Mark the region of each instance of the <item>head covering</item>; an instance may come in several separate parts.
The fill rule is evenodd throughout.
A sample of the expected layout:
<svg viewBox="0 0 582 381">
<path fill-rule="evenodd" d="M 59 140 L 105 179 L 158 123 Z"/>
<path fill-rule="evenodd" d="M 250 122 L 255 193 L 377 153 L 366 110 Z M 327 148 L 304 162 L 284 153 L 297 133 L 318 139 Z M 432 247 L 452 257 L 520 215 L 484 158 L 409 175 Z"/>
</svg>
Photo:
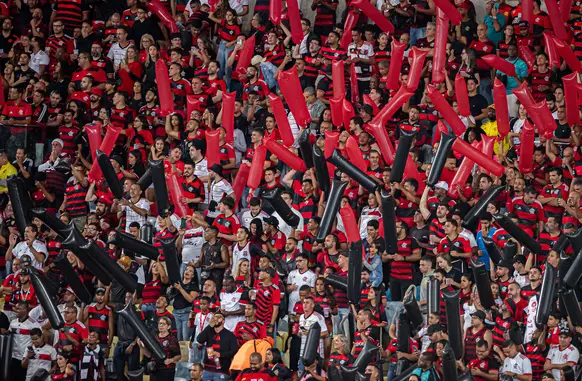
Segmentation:
<svg viewBox="0 0 582 381">
<path fill-rule="evenodd" d="M 58 138 L 57 138 L 53 140 L 53 144 L 55 142 L 61 145 L 61 147 L 64 147 L 64 143 L 62 139 Z"/>
<path fill-rule="evenodd" d="M 435 188 L 440 188 L 445 190 L 446 191 L 450 190 L 449 189 L 449 186 L 447 182 L 443 181 L 439 181 L 435 186 Z"/>
</svg>

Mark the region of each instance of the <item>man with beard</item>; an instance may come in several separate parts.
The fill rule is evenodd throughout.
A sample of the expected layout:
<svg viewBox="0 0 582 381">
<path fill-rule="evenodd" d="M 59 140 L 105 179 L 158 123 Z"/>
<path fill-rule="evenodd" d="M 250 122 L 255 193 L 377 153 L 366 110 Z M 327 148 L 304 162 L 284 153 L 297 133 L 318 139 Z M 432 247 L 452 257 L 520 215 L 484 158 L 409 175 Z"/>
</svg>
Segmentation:
<svg viewBox="0 0 582 381">
<path fill-rule="evenodd" d="M 266 100 L 266 96 L 270 93 L 268 86 L 265 81 L 261 80 L 259 77 L 259 71 L 255 66 L 251 66 L 247 68 L 246 74 L 247 82 L 243 87 L 243 93 L 242 98 L 246 107 L 248 100 L 248 96 L 251 91 L 258 93 L 259 103 L 264 104 Z"/>
<path fill-rule="evenodd" d="M 3 127 L 1 133 L 1 138 L 0 149 L 5 147 L 10 151 L 8 154 L 11 159 L 15 157 L 16 147 L 25 146 L 27 131 L 27 127 L 17 127 L 31 124 L 32 114 L 32 108 L 30 104 L 26 103 L 23 97 L 23 89 L 18 87 L 10 87 L 8 94 L 8 101 L 4 106 L 0 117 L 0 121 L 12 126 L 10 127 Z"/>
<path fill-rule="evenodd" d="M 49 37 L 46 45 L 50 48 L 49 55 L 51 62 L 57 61 L 57 49 L 61 47 L 66 55 L 67 62 L 74 51 L 74 40 L 69 36 L 65 34 L 63 20 L 58 19 L 51 23 L 53 32 L 54 34 Z M 2 34 L 5 35 L 4 33 L 6 21 L 5 19 L 3 26 Z M 6 52 L 11 49 L 7 49 Z M 11 21 L 9 19 L 6 20 Z"/>
<path fill-rule="evenodd" d="M 562 182 L 563 172 L 561 167 L 553 167 L 548 170 L 549 184 L 543 187 L 537 199 L 544 207 L 544 214 L 546 218 L 553 217 L 561 217 L 564 212 L 564 208 L 558 204 L 559 199 L 568 200 L 569 187 L 566 183 Z"/>
<path fill-rule="evenodd" d="M 165 124 L 165 119 L 160 117 L 160 111 L 158 103 L 157 92 L 156 88 L 149 88 L 145 93 L 145 105 L 139 109 L 139 115 L 145 116 L 147 120 L 150 125 L 154 129 L 159 126 L 164 128 Z"/>
<path fill-rule="evenodd" d="M 237 340 L 234 334 L 224 327 L 225 316 L 218 312 L 214 314 L 209 326 L 204 329 L 197 337 L 197 341 L 200 347 L 206 344 L 207 352 L 204 363 L 204 373 L 209 373 L 204 379 L 210 379 L 227 378 L 232 360 L 239 348 Z"/>
<path fill-rule="evenodd" d="M 85 324 L 88 328 L 89 332 L 98 332 L 100 339 L 100 343 L 99 343 L 104 350 L 107 357 L 113 341 L 114 333 L 114 327 L 115 321 L 113 317 L 113 310 L 105 304 L 105 288 L 99 287 L 95 293 L 95 303 L 85 307 L 84 312 Z"/>
<path fill-rule="evenodd" d="M 103 89 L 107 80 L 107 75 L 103 69 L 97 66 L 92 65 L 91 56 L 88 52 L 83 52 L 79 54 L 78 61 L 79 68 L 73 73 L 72 80 L 75 84 L 75 89 L 79 90 L 80 88 L 81 81 L 85 76 L 90 75 L 93 79 L 93 86 Z"/>
<path fill-rule="evenodd" d="M 222 282 L 224 274 L 229 262 L 229 255 L 227 246 L 218 238 L 219 230 L 216 226 L 209 226 L 202 220 L 198 218 L 195 218 L 196 222 L 205 227 L 204 240 L 206 241 L 202 246 L 200 258 L 195 267 L 201 267 L 202 271 L 201 276 L 202 280 L 212 280 L 219 291 L 222 287 Z"/>
<path fill-rule="evenodd" d="M 181 183 L 184 195 L 182 202 L 186 203 L 191 210 L 198 210 L 199 204 L 204 202 L 205 196 L 205 189 L 204 184 L 194 173 L 194 163 L 189 159 L 184 160 L 184 170 L 181 179 Z"/>
<path fill-rule="evenodd" d="M 226 86 L 226 82 L 218 76 L 219 67 L 219 63 L 216 61 L 210 61 L 208 65 L 208 77 L 207 81 L 208 87 L 208 91 L 212 98 L 213 103 L 218 103 L 222 100 L 222 96 L 227 90 Z"/>
<path fill-rule="evenodd" d="M 64 319 L 65 323 L 64 327 L 59 330 L 59 342 L 56 348 L 65 352 L 65 357 L 67 357 L 71 363 L 75 364 L 80 360 L 82 352 L 82 342 L 88 338 L 88 330 L 84 324 L 77 320 L 78 309 L 74 304 L 70 304 L 65 307 L 64 314 Z"/>
<path fill-rule="evenodd" d="M 104 70 L 107 75 L 107 79 L 114 79 L 114 69 L 112 61 L 108 58 L 103 56 L 103 48 L 101 42 L 96 40 L 91 46 L 91 55 L 92 59 L 91 66 Z"/>
<path fill-rule="evenodd" d="M 437 208 L 440 204 L 445 204 L 447 208 L 452 209 L 456 204 L 456 202 L 448 196 L 449 186 L 447 182 L 443 181 L 439 181 L 434 187 L 434 195 L 427 199 L 425 203 L 426 211 L 427 212 L 423 212 L 423 216 L 427 221 L 431 219 L 431 214 L 436 212 Z M 428 195 L 430 188 L 426 187 L 424 192 Z M 421 199 L 421 212 L 422 210 L 422 204 L 423 204 Z"/>
<path fill-rule="evenodd" d="M 27 306 L 35 307 L 38 303 L 35 291 L 31 284 L 30 273 L 30 269 L 25 268 L 20 272 L 20 276 L 17 285 L 16 289 L 12 292 L 10 303 L 12 306 L 16 306 L 19 302 L 23 301 L 27 302 Z"/>
<path fill-rule="evenodd" d="M 286 242 L 286 237 L 283 233 L 279 231 L 278 226 L 278 220 L 273 217 L 268 217 L 263 220 L 264 228 L 264 233 L 261 238 L 263 241 L 263 251 L 274 255 L 278 257 L 283 252 Z"/>
<path fill-rule="evenodd" d="M 548 217 L 546 222 L 544 226 L 544 230 L 539 236 L 538 242 L 540 243 L 541 248 L 541 252 L 534 254 L 535 262 L 533 263 L 538 264 L 544 263 L 546 258 L 549 254 L 553 247 L 561 236 L 561 228 L 562 224 L 560 218 L 551 216 L 553 217 Z"/>
</svg>

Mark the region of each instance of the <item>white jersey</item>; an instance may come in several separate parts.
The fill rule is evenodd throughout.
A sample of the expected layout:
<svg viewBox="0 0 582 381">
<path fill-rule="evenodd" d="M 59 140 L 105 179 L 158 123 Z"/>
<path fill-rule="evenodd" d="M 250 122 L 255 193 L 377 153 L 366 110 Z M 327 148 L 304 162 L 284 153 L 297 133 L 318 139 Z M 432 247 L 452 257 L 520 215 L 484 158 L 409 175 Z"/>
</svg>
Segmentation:
<svg viewBox="0 0 582 381">
<path fill-rule="evenodd" d="M 196 262 L 200 259 L 201 249 L 205 241 L 204 238 L 204 228 L 200 226 L 199 227 L 191 229 L 186 230 L 182 239 L 182 262 L 186 264 L 190 262 Z"/>
<path fill-rule="evenodd" d="M 289 273 L 287 280 L 287 284 L 292 285 L 297 285 L 297 289 L 289 294 L 289 301 L 288 310 L 290 313 L 293 312 L 295 304 L 300 300 L 299 291 L 302 286 L 307 285 L 314 289 L 317 276 L 313 271 L 309 270 L 305 271 L 304 273 L 300 273 L 299 270 L 294 270 Z"/>
<path fill-rule="evenodd" d="M 235 274 L 238 264 L 242 259 L 247 259 L 251 264 L 250 241 L 244 247 L 240 247 L 239 243 L 234 244 L 232 248 L 232 263 L 231 274 Z"/>
<path fill-rule="evenodd" d="M 465 238 L 469 241 L 470 245 L 471 248 L 475 248 L 477 247 L 477 243 L 475 237 L 473 233 L 466 229 L 462 229 L 464 230 L 459 234 L 460 236 Z"/>
<path fill-rule="evenodd" d="M 57 352 L 56 352 L 55 348 L 47 344 L 43 345 L 45 346 L 39 347 L 33 347 L 34 352 L 34 356 L 29 359 L 26 376 L 26 381 L 29 381 L 38 370 L 43 369 L 49 371 L 52 367 L 53 362 L 56 361 Z"/>
<path fill-rule="evenodd" d="M 539 303 L 537 295 L 533 295 L 529 300 L 527 311 L 526 330 L 524 336 L 524 342 L 526 343 L 531 341 L 534 333 L 537 328 L 535 321 L 537 313 L 537 308 Z"/>
<path fill-rule="evenodd" d="M 571 345 L 562 350 L 561 351 L 559 345 L 552 345 L 550 349 L 546 358 L 554 365 L 560 365 L 570 363 L 574 363 L 573 367 L 575 372 L 576 365 L 578 362 L 580 356 L 579 352 L 577 348 Z M 560 374 L 560 369 L 552 369 L 552 374 L 557 381 L 561 381 Z"/>
<path fill-rule="evenodd" d="M 233 189 L 230 183 L 224 179 L 219 180 L 221 181 L 216 181 L 210 184 L 209 198 L 208 202 L 212 201 L 216 201 L 218 204 L 222 199 L 222 198 L 232 193 L 233 193 Z M 208 217 L 212 218 L 216 218 L 220 213 L 216 208 L 215 212 L 208 211 Z"/>
<path fill-rule="evenodd" d="M 260 219 L 262 223 L 263 222 L 265 218 L 270 217 L 267 213 L 262 210 L 257 214 L 259 215 L 253 215 L 251 211 L 252 210 L 248 210 L 243 212 L 240 218 L 241 222 L 241 226 L 246 227 L 244 228 L 250 229 L 250 225 L 252 220 L 256 218 Z"/>
<path fill-rule="evenodd" d="M 39 262 L 33 254 L 28 246 L 27 242 L 24 241 L 17 244 L 14 248 L 12 252 L 14 257 L 20 259 L 26 255 L 30 257 L 32 266 L 39 270 L 43 270 L 43 262 Z M 32 246 L 37 252 L 44 254 L 44 259 L 48 258 L 48 252 L 45 244 L 38 240 L 34 240 Z"/>
<path fill-rule="evenodd" d="M 202 181 L 202 177 L 206 178 L 209 176 L 208 167 L 208 163 L 206 158 L 203 158 L 203 159 L 199 161 L 194 163 L 194 175 L 196 175 Z M 203 182 L 205 189 L 205 198 L 204 203 L 208 204 L 209 200 L 208 183 L 208 179 L 207 181 L 203 181 Z"/>
<path fill-rule="evenodd" d="M 532 375 L 532 369 L 530 360 L 524 355 L 519 352 L 514 358 L 506 357 L 503 364 L 502 372 L 510 372 L 514 373 L 518 375 Z M 517 377 L 513 377 L 513 381 L 519 381 Z"/>
<path fill-rule="evenodd" d="M 42 328 L 38 323 L 27 317 L 27 318 L 24 322 L 20 322 L 17 318 L 10 323 L 9 331 L 13 334 L 12 338 L 13 342 L 12 354 L 12 358 L 21 361 L 28 347 L 32 345 L 30 333 L 33 328 Z"/>
<path fill-rule="evenodd" d="M 382 216 L 381 212 L 380 212 L 379 208 L 371 208 L 366 206 L 362 210 L 361 215 L 361 219 L 359 229 L 361 238 L 365 240 L 368 236 L 367 227 L 368 222 L 374 220 L 379 220 Z"/>
<path fill-rule="evenodd" d="M 300 327 L 309 331 L 309 329 L 314 323 L 318 322 L 321 328 L 321 333 L 327 332 L 327 326 L 324 318 L 320 313 L 314 312 L 307 318 L 304 313 L 300 317 L 300 321 L 299 323 Z M 301 343 L 300 356 L 302 357 L 304 353 L 307 338 L 307 334 L 303 334 L 301 331 Z M 324 353 L 323 339 L 320 338 L 319 344 L 318 353 Z"/>
<path fill-rule="evenodd" d="M 238 289 L 232 293 L 220 292 L 220 309 L 229 312 L 239 311 L 244 305 L 241 301 L 242 294 L 242 290 Z M 245 320 L 244 314 L 240 315 L 236 315 L 230 316 L 225 317 L 224 327 L 230 331 L 233 332 L 239 322 Z"/>
</svg>

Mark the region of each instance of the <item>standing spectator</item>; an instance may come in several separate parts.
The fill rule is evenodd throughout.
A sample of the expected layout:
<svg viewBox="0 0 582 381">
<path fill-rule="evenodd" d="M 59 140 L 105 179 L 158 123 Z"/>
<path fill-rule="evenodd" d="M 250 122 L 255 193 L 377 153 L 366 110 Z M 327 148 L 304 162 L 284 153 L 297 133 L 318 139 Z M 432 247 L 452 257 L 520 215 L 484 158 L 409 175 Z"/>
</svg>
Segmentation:
<svg viewBox="0 0 582 381">
<path fill-rule="evenodd" d="M 95 303 L 86 307 L 83 316 L 86 318 L 85 325 L 90 333 L 95 332 L 99 334 L 100 340 L 99 344 L 107 357 L 114 338 L 114 327 L 115 323 L 113 311 L 110 307 L 105 304 L 105 288 L 99 287 L 95 292 Z"/>
<path fill-rule="evenodd" d="M 31 333 L 34 328 L 38 329 L 41 327 L 29 317 L 29 303 L 25 300 L 21 300 L 15 305 L 14 310 L 16 314 L 16 318 L 10 324 L 9 330 L 12 335 L 13 344 L 11 357 L 12 359 L 10 373 L 14 380 L 26 380 L 27 372 L 22 363 L 24 358 L 27 354 L 28 349 L 32 344 L 32 340 Z"/>
<path fill-rule="evenodd" d="M 104 348 L 99 345 L 100 340 L 101 341 L 99 333 L 92 331 L 87 338 L 87 343 L 85 344 L 83 354 L 79 366 L 79 371 L 80 375 L 83 380 L 100 381 L 106 381 L 107 379 L 105 375 L 105 359 L 106 357 Z"/>
<path fill-rule="evenodd" d="M 130 196 L 129 200 L 121 199 L 117 205 L 120 210 L 118 214 L 118 218 L 122 218 L 125 212 L 126 226 L 126 232 L 129 233 L 129 227 L 132 222 L 137 222 L 142 226 L 147 222 L 147 218 L 150 208 L 150 204 L 146 199 L 142 197 L 143 190 L 142 190 L 140 184 L 134 183 L 130 186 L 129 196 Z"/>
<path fill-rule="evenodd" d="M 137 334 L 124 316 L 119 315 L 117 318 L 116 329 L 118 341 L 114 350 L 114 364 L 116 373 L 123 379 L 125 379 L 125 370 L 127 364 L 127 371 L 133 371 L 139 369 L 140 353 L 140 348 L 137 344 Z M 133 303 L 133 294 L 129 292 L 125 294 L 125 303 Z"/>
<path fill-rule="evenodd" d="M 230 331 L 224 328 L 224 316 L 218 312 L 213 317 L 210 325 L 203 330 L 197 338 L 197 343 L 206 345 L 207 356 L 205 357 L 203 379 L 206 381 L 223 381 L 228 375 L 232 360 L 239 348 L 235 335 Z"/>
<path fill-rule="evenodd" d="M 373 45 L 362 39 L 362 30 L 358 27 L 351 29 L 352 41 L 348 47 L 347 55 L 348 54 L 347 64 L 355 63 L 355 71 L 358 77 L 358 89 L 360 94 L 368 94 L 370 90 L 370 83 L 372 72 L 372 68 L 375 62 Z"/>
<path fill-rule="evenodd" d="M 238 340 L 239 345 L 243 345 L 246 341 L 258 339 L 263 339 L 267 337 L 266 328 L 264 324 L 258 321 L 256 316 L 257 308 L 254 303 L 249 303 L 245 306 L 244 313 L 244 320 L 237 323 L 236 327 L 233 331 Z"/>
<path fill-rule="evenodd" d="M 299 291 L 303 285 L 307 285 L 313 289 L 315 286 L 316 274 L 308 268 L 308 257 L 301 253 L 295 256 L 295 262 L 297 266 L 297 269 L 290 272 L 287 279 L 287 291 L 289 294 L 288 311 L 292 312 L 295 305 L 299 300 Z"/>
<path fill-rule="evenodd" d="M 30 258 L 32 266 L 39 270 L 43 270 L 45 261 L 48 255 L 48 252 L 45 244 L 39 240 L 37 240 L 38 230 L 37 225 L 31 224 L 26 226 L 24 234 L 24 241 L 16 243 L 17 238 L 16 234 L 10 234 L 9 241 L 10 245 L 6 253 L 6 261 L 10 262 L 14 258 L 22 259 L 25 256 Z"/>
<path fill-rule="evenodd" d="M 501 374 L 510 377 L 514 381 L 532 381 L 532 369 L 530 360 L 523 354 L 519 353 L 517 345 L 509 339 L 503 346 L 503 354 L 504 360 Z"/>
<path fill-rule="evenodd" d="M 83 351 L 83 342 L 88 338 L 88 331 L 85 325 L 77 320 L 78 313 L 78 309 L 74 304 L 70 304 L 65 307 L 64 314 L 64 319 L 65 323 L 64 327 L 59 330 L 59 342 L 57 348 L 65 352 L 66 357 L 73 363 L 76 364 L 80 361 Z"/>
<path fill-rule="evenodd" d="M 128 40 L 128 29 L 125 27 L 119 27 L 116 32 L 116 42 L 112 45 L 110 49 L 107 57 L 113 62 L 114 70 L 117 71 L 124 60 L 126 61 L 127 51 L 131 44 Z"/>
<path fill-rule="evenodd" d="M 196 270 L 192 264 L 188 264 L 183 273 L 183 277 L 182 281 L 173 285 L 174 289 L 178 292 L 173 301 L 173 313 L 175 318 L 178 334 L 178 339 L 181 341 L 188 340 L 191 335 L 191 330 L 188 326 L 189 316 L 192 309 L 192 304 L 199 290 L 198 278 L 196 275 Z"/>
<path fill-rule="evenodd" d="M 30 332 L 32 346 L 27 347 L 27 350 L 22 361 L 22 367 L 27 369 L 26 377 L 26 381 L 29 381 L 39 370 L 46 370 L 48 373 L 56 364 L 57 351 L 51 346 L 46 343 L 43 337 L 42 330 L 39 328 L 33 328 Z"/>
<path fill-rule="evenodd" d="M 89 183 L 85 173 L 85 167 L 81 165 L 74 165 L 71 172 L 74 178 L 68 182 L 67 181 L 65 192 L 65 200 L 58 210 L 62 213 L 67 213 L 69 217 L 79 230 L 83 230 L 87 222 L 87 214 L 89 211 L 89 206 L 86 200 Z"/>
<path fill-rule="evenodd" d="M 317 322 L 321 328 L 320 338 L 317 353 L 324 353 L 324 339 L 328 337 L 329 335 L 324 317 L 319 313 L 315 311 L 315 302 L 314 297 L 308 296 L 303 299 L 303 309 L 304 313 L 300 316 L 299 323 L 299 334 L 301 337 L 300 361 L 299 370 L 302 371 L 305 367 L 303 363 L 303 356 L 305 352 L 308 332 L 311 326 Z"/>
<path fill-rule="evenodd" d="M 172 324 L 168 317 L 161 317 L 158 322 L 158 334 L 155 335 L 155 338 L 167 356 L 163 360 L 156 359 L 154 360 L 148 348 L 146 348 L 142 341 L 138 339 L 138 342 L 144 353 L 144 357 L 150 359 L 150 361 L 155 361 L 156 367 L 155 371 L 150 376 L 150 381 L 163 381 L 174 380 L 176 365 L 180 360 L 181 356 L 179 343 L 174 333 L 172 333 L 170 329 Z"/>
<path fill-rule="evenodd" d="M 244 320 L 245 306 L 248 302 L 248 293 L 246 293 L 244 289 L 236 287 L 235 279 L 231 276 L 224 277 L 223 290 L 220 294 L 220 311 L 225 317 L 225 328 L 233 332 L 239 322 Z"/>
<path fill-rule="evenodd" d="M 579 350 L 571 344 L 572 340 L 572 332 L 567 328 L 560 331 L 559 338 L 559 345 L 552 345 L 549 351 L 544 367 L 544 371 L 551 371 L 556 381 L 561 381 L 561 374 L 560 370 L 567 366 L 575 368 L 578 363 L 579 357 L 580 357 Z"/>
<path fill-rule="evenodd" d="M 257 319 L 267 326 L 267 333 L 270 335 L 277 331 L 275 329 L 278 318 L 281 299 L 281 295 L 280 290 L 277 285 L 273 284 L 273 279 L 276 273 L 274 269 L 270 267 L 259 270 L 259 278 L 260 284 L 255 290 L 251 291 L 251 300 L 254 300 L 257 307 Z"/>
</svg>

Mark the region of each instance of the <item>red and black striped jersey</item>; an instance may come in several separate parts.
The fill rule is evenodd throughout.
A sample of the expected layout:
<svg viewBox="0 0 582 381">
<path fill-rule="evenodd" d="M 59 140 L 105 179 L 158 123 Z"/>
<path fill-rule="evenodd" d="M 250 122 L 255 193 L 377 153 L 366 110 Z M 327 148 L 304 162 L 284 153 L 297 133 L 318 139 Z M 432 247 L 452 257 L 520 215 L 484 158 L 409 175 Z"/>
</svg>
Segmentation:
<svg viewBox="0 0 582 381">
<path fill-rule="evenodd" d="M 89 332 L 97 332 L 100 336 L 100 344 L 107 344 L 109 336 L 109 323 L 111 308 L 106 305 L 102 308 L 98 309 L 96 303 L 87 307 L 88 319 L 88 328 Z"/>
<path fill-rule="evenodd" d="M 75 28 L 80 28 L 83 20 L 83 12 L 86 7 L 82 0 L 56 0 L 54 7 L 54 11 L 56 11 L 56 19 L 59 19 L 63 22 L 66 32 L 72 33 Z"/>
<path fill-rule="evenodd" d="M 391 264 L 391 268 L 390 277 L 396 279 L 409 280 L 413 280 L 413 268 L 414 262 L 410 262 L 406 261 L 406 257 L 412 256 L 416 250 L 420 250 L 417 241 L 411 237 L 408 236 L 403 239 L 397 241 L 397 254 L 398 254 L 404 257 L 404 261 L 399 261 L 393 260 Z"/>
<path fill-rule="evenodd" d="M 89 207 L 86 199 L 88 188 L 89 187 L 85 187 L 80 183 L 74 181 L 76 180 L 72 180 L 67 183 L 66 187 L 65 198 L 65 210 L 71 218 L 77 217 L 85 215 L 89 212 Z"/>
<path fill-rule="evenodd" d="M 314 26 L 332 27 L 335 25 L 336 15 L 336 11 L 324 5 L 325 4 L 330 5 L 334 4 L 338 4 L 338 0 L 322 0 L 318 2 L 315 11 L 316 11 L 316 15 L 315 19 Z"/>
<path fill-rule="evenodd" d="M 516 213 L 518 221 L 517 225 L 531 235 L 532 235 L 537 223 L 545 220 L 543 207 L 539 201 L 535 200 L 529 204 L 524 201 L 523 197 L 516 197 L 509 206 L 508 211 L 510 213 Z"/>
<path fill-rule="evenodd" d="M 240 26 L 233 24 L 228 24 L 224 19 L 218 27 L 218 34 L 219 38 L 223 41 L 229 42 L 234 41 L 241 32 Z"/>
<path fill-rule="evenodd" d="M 257 309 L 256 315 L 258 320 L 265 324 L 270 324 L 272 320 L 272 316 L 274 311 L 273 307 L 279 305 L 281 301 L 281 294 L 280 290 L 278 286 L 274 284 L 267 286 L 260 284 L 255 291 L 256 291 L 256 295 L 255 304 Z"/>
</svg>

